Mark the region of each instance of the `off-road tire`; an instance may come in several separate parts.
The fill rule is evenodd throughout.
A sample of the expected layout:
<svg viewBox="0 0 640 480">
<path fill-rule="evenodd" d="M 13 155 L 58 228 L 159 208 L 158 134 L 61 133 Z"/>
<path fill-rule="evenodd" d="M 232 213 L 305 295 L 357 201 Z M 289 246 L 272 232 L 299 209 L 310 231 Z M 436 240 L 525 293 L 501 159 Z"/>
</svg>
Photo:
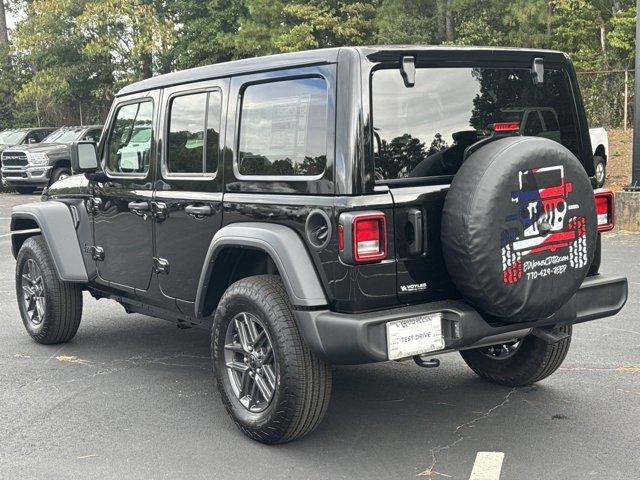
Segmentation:
<svg viewBox="0 0 640 480">
<path fill-rule="evenodd" d="M 528 385 L 535 383 L 547 377 L 556 371 L 565 359 L 571 342 L 572 326 L 567 325 L 554 328 L 553 332 L 559 334 L 567 334 L 567 337 L 554 343 L 550 343 L 535 336 L 529 335 L 521 339 L 521 345 L 510 357 L 503 359 L 490 357 L 482 353 L 488 347 L 461 351 L 460 354 L 469 367 L 478 375 L 489 382 L 512 387 Z"/>
<path fill-rule="evenodd" d="M 329 365 L 314 355 L 302 339 L 294 319 L 291 303 L 280 278 L 274 275 L 260 275 L 242 279 L 230 286 L 224 294 L 216 310 L 212 334 L 212 361 L 218 389 L 225 407 L 239 429 L 250 438 L 266 444 L 285 443 L 307 435 L 317 427 L 326 413 L 331 393 L 332 373 Z M 240 312 L 247 312 L 260 319 L 269 335 L 278 367 L 275 393 L 268 407 L 260 413 L 252 413 L 242 405 L 232 389 L 225 364 L 224 349 L 226 332 L 230 321 Z"/>
<path fill-rule="evenodd" d="M 59 180 L 61 176 L 66 175 L 67 177 L 72 175 L 72 173 L 70 169 L 65 167 L 60 167 L 53 170 L 51 175 L 49 184 L 51 185 Z"/>
<path fill-rule="evenodd" d="M 61 281 L 58 276 L 52 259 L 45 242 L 42 236 L 38 235 L 27 238 L 18 252 L 16 267 L 16 291 L 20 313 L 27 332 L 36 342 L 47 345 L 65 343 L 72 339 L 76 334 L 81 321 L 83 303 L 82 298 L 82 290 L 78 284 Z M 39 268 L 43 280 L 45 293 L 45 314 L 40 324 L 36 325 L 30 322 L 23 300 L 22 277 L 24 266 L 29 259 L 33 260 Z"/>
<path fill-rule="evenodd" d="M 606 162 L 604 158 L 600 156 L 594 156 L 594 171 L 596 171 L 596 175 L 595 176 L 597 188 L 601 188 L 604 186 L 606 179 Z M 598 179 L 597 171 L 599 165 L 601 165 L 603 173 L 602 178 Z"/>
<path fill-rule="evenodd" d="M 27 187 L 19 186 L 16 186 L 12 187 L 17 193 L 26 195 L 28 194 L 32 194 L 36 189 L 36 187 Z"/>
</svg>

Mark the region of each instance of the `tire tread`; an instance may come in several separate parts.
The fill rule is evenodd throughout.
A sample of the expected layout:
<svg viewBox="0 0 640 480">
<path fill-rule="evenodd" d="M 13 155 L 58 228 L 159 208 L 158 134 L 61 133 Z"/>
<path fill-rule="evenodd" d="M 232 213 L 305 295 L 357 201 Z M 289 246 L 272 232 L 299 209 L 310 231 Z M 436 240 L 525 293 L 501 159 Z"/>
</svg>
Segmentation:
<svg viewBox="0 0 640 480">
<path fill-rule="evenodd" d="M 82 288 L 76 284 L 60 280 L 47 246 L 41 234 L 27 238 L 19 251 L 16 268 L 16 290 L 19 299 L 21 293 L 20 289 L 21 275 L 20 265 L 29 258 L 34 259 L 40 268 L 44 279 L 47 295 L 47 304 L 44 322 L 41 330 L 37 332 L 31 330 L 20 305 L 21 314 L 28 332 L 39 344 L 56 344 L 68 342 L 75 336 L 80 325 L 82 313 Z"/>
<path fill-rule="evenodd" d="M 491 359 L 480 353 L 479 349 L 461 351 L 461 356 L 470 368 L 480 377 L 492 383 L 512 387 L 530 385 L 546 378 L 552 374 L 560 367 L 567 355 L 571 343 L 572 325 L 556 326 L 553 332 L 567 334 L 567 337 L 552 344 L 531 335 L 521 340 L 526 343 L 526 348 L 517 352 L 512 358 L 503 360 Z"/>
<path fill-rule="evenodd" d="M 238 295 L 258 301 L 270 320 L 269 325 L 274 335 L 280 339 L 282 352 L 288 352 L 287 359 L 288 384 L 299 386 L 296 388 L 288 388 L 285 384 L 283 399 L 274 417 L 274 421 L 262 428 L 248 427 L 236 418 L 219 376 L 225 372 L 218 372 L 218 384 L 226 407 L 238 428 L 247 436 L 264 443 L 285 443 L 302 437 L 315 430 L 325 415 L 330 401 L 332 372 L 330 366 L 313 354 L 302 338 L 295 322 L 291 304 L 280 277 L 273 275 L 258 275 L 242 279 L 232 285 L 225 293 L 216 312 L 214 322 L 221 321 L 226 309 L 226 299 Z M 212 340 L 212 350 L 216 356 L 217 335 L 224 335 L 214 326 L 214 334 Z"/>
</svg>

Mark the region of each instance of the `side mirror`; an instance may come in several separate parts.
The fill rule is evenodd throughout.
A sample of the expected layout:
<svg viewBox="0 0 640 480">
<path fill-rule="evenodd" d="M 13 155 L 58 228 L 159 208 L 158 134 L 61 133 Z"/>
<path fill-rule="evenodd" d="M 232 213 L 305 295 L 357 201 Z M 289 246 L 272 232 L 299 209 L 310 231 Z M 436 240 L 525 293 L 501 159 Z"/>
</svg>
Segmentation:
<svg viewBox="0 0 640 480">
<path fill-rule="evenodd" d="M 30 137 L 27 139 L 27 143 L 29 144 L 33 144 L 38 143 L 36 139 L 32 137 Z"/>
<path fill-rule="evenodd" d="M 97 172 L 100 168 L 97 154 L 96 143 L 89 141 L 75 141 L 70 144 L 70 152 L 72 172 L 75 174 L 78 173 L 92 173 Z"/>
</svg>

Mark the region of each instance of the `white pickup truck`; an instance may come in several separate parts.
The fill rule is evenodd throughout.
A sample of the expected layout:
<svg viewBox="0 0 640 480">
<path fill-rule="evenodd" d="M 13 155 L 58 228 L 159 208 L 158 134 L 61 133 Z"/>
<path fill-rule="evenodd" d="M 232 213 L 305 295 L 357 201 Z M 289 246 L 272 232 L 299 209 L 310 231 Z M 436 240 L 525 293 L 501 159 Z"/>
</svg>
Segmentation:
<svg viewBox="0 0 640 480">
<path fill-rule="evenodd" d="M 589 129 L 590 138 L 594 156 L 595 175 L 598 187 L 602 187 L 605 184 L 607 156 L 609 151 L 608 132 L 602 127 Z"/>
<path fill-rule="evenodd" d="M 557 112 L 554 109 L 545 107 L 516 107 L 501 110 L 504 121 L 519 122 L 519 135 L 540 136 L 561 142 L 561 134 L 559 130 L 559 125 Z M 606 167 L 609 149 L 608 136 L 607 131 L 601 127 L 589 129 L 594 158 L 595 177 L 597 182 L 597 187 L 600 188 L 604 185 L 606 176 Z"/>
</svg>

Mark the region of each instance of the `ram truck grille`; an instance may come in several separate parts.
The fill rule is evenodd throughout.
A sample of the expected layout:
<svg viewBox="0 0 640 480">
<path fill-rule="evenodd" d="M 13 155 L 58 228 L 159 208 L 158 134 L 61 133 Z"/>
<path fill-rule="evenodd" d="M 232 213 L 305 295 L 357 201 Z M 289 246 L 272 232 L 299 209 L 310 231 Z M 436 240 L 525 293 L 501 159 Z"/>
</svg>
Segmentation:
<svg viewBox="0 0 640 480">
<path fill-rule="evenodd" d="M 2 165 L 4 167 L 18 167 L 27 166 L 28 162 L 26 153 L 20 152 L 14 152 L 10 151 L 8 152 L 3 152 L 1 159 Z"/>
</svg>

